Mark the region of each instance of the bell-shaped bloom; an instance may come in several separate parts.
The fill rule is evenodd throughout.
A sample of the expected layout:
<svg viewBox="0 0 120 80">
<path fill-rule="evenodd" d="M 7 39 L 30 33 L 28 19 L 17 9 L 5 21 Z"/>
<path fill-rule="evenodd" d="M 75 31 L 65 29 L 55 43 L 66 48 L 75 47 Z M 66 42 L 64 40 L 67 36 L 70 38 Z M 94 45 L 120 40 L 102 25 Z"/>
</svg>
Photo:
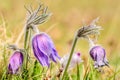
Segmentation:
<svg viewBox="0 0 120 80">
<path fill-rule="evenodd" d="M 95 61 L 94 66 L 96 68 L 101 67 L 106 65 L 107 67 L 108 65 L 108 60 L 106 58 L 106 54 L 105 49 L 100 46 L 93 46 L 90 50 L 90 54 L 91 58 Z"/>
<path fill-rule="evenodd" d="M 80 55 L 79 51 L 78 53 L 74 53 L 71 59 L 71 61 L 68 68 L 69 70 L 73 69 L 76 65 L 82 63 L 80 62 L 84 62 L 83 61 L 80 56 Z M 63 70 L 66 66 L 69 58 L 69 54 L 66 55 L 62 57 L 64 58 L 61 58 L 60 62 L 61 66 L 61 67 Z"/>
<path fill-rule="evenodd" d="M 61 58 L 59 57 L 57 52 L 51 39 L 46 33 L 38 33 L 40 34 L 36 34 L 34 37 L 33 35 L 32 42 L 33 51 L 35 56 L 38 60 L 42 66 L 47 66 L 48 68 L 50 64 L 50 60 L 51 60 L 55 62 L 56 62 L 58 61 L 56 60 Z"/>
<path fill-rule="evenodd" d="M 15 51 L 13 55 L 11 57 L 9 61 L 8 69 L 8 73 L 12 74 L 16 74 L 20 67 L 22 66 L 23 62 L 23 54 L 19 51 Z"/>
</svg>

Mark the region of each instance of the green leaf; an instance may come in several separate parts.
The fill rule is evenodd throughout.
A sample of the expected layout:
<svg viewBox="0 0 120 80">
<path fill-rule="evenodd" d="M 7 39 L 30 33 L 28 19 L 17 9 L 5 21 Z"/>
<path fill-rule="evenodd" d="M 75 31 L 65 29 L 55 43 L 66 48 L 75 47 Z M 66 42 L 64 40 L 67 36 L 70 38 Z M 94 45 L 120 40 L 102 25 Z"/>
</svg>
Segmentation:
<svg viewBox="0 0 120 80">
<path fill-rule="evenodd" d="M 37 80 L 38 77 L 39 79 L 42 78 L 42 73 L 44 70 L 37 60 L 35 60 L 33 70 L 32 76 L 31 74 L 33 80 Z"/>
<path fill-rule="evenodd" d="M 70 80 L 69 74 L 66 72 L 64 79 L 65 80 Z"/>
<path fill-rule="evenodd" d="M 77 80 L 80 80 L 80 74 L 79 65 L 77 63 Z"/>
</svg>

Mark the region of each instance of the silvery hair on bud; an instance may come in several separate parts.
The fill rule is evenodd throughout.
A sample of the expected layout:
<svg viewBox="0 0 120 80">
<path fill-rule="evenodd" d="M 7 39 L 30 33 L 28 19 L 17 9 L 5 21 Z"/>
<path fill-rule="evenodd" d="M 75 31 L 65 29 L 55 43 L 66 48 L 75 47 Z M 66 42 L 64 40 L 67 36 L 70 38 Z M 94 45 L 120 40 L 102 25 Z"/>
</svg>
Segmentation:
<svg viewBox="0 0 120 80">
<path fill-rule="evenodd" d="M 77 37 L 83 37 L 84 38 L 89 35 L 95 35 L 100 34 L 99 31 L 101 30 L 101 26 L 97 26 L 95 23 L 97 22 L 99 18 L 97 18 L 93 20 L 88 26 L 84 26 L 77 31 Z"/>
</svg>

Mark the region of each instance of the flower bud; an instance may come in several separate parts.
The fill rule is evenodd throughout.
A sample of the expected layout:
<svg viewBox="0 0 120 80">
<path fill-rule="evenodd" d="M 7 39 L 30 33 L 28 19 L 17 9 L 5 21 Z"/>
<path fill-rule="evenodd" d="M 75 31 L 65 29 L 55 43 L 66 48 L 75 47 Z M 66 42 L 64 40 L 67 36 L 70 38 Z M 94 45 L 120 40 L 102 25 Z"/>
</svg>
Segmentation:
<svg viewBox="0 0 120 80">
<path fill-rule="evenodd" d="M 18 51 L 15 51 L 13 55 L 11 57 L 9 61 L 8 70 L 9 73 L 12 74 L 16 74 L 20 67 L 22 66 L 23 62 L 23 56 L 22 52 Z"/>
<path fill-rule="evenodd" d="M 106 58 L 106 54 L 105 49 L 100 46 L 93 46 L 90 50 L 90 52 L 89 52 L 92 59 L 95 61 L 94 66 L 96 68 L 101 67 L 107 65 L 108 67 L 108 60 Z"/>
<path fill-rule="evenodd" d="M 97 22 L 99 18 L 97 18 L 93 20 L 89 25 L 85 26 L 84 26 L 77 31 L 77 37 L 79 38 L 83 37 L 81 38 L 85 38 L 90 35 L 96 35 L 100 34 L 99 31 L 101 30 L 101 26 L 96 25 L 96 21 Z"/>
</svg>

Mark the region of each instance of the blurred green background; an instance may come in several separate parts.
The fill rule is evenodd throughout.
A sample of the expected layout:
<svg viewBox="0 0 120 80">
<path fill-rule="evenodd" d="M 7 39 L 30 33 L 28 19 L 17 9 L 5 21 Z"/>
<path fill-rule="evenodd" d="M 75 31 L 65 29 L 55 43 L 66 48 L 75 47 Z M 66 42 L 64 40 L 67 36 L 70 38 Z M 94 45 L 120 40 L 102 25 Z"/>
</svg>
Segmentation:
<svg viewBox="0 0 120 80">
<path fill-rule="evenodd" d="M 30 3 L 35 9 L 37 7 L 39 2 L 45 3 L 43 4 L 46 6 L 48 6 L 50 12 L 52 12 L 52 16 L 51 17 L 46 23 L 40 25 L 39 28 L 41 31 L 45 31 L 49 29 L 51 30 L 47 33 L 50 35 L 54 42 L 59 54 L 62 56 L 68 53 L 69 53 L 71 47 L 71 43 L 74 36 L 76 30 L 80 27 L 86 24 L 86 25 L 90 23 L 91 21 L 97 17 L 100 17 L 98 24 L 99 25 L 103 27 L 103 30 L 101 31 L 101 35 L 99 36 L 98 41 L 97 43 L 101 45 L 105 48 L 107 53 L 107 57 L 110 63 L 110 65 L 114 68 L 112 69 L 116 69 L 116 65 L 118 70 L 120 69 L 119 64 L 120 66 L 120 0 L 39 0 L 0 0 L 0 48 L 2 49 L 4 44 L 8 43 L 10 44 L 14 44 L 18 36 L 21 33 L 23 26 L 24 28 L 26 16 L 27 12 L 24 7 L 24 5 L 29 6 Z M 81 39 L 78 41 L 78 45 L 76 47 L 76 51 L 81 52 L 83 60 L 87 60 L 89 48 L 88 42 L 85 40 Z M 23 41 L 21 38 L 21 40 L 19 43 L 19 47 L 21 47 L 21 49 L 23 45 Z M 1 63 L 3 59 L 2 56 L 0 56 L 0 61 Z M 4 55 L 3 54 L 3 53 L 1 50 L 0 55 Z"/>
</svg>

